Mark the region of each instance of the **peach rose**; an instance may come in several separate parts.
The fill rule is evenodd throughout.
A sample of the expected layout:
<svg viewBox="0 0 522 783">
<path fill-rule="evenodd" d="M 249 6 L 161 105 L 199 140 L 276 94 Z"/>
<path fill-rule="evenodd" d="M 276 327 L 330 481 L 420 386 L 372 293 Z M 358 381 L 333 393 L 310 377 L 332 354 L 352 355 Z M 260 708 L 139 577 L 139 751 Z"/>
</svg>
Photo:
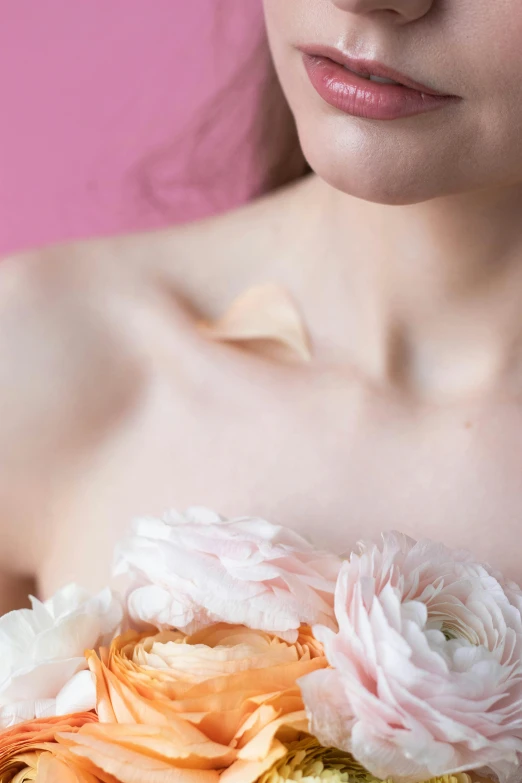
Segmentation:
<svg viewBox="0 0 522 783">
<path fill-rule="evenodd" d="M 96 678 L 99 726 L 89 726 L 76 733 L 61 737 L 72 755 L 87 759 L 102 773 L 109 774 L 122 783 L 179 781 L 179 771 L 183 768 L 183 781 L 198 783 L 231 783 L 236 780 L 252 783 L 286 753 L 286 746 L 277 738 L 280 730 L 305 730 L 308 724 L 297 679 L 327 665 L 321 648 L 307 627 L 302 627 L 296 644 L 290 644 L 273 635 L 239 626 L 217 624 L 189 637 L 178 631 L 163 631 L 151 636 L 130 632 L 114 640 L 110 648 L 88 655 L 89 665 Z M 165 776 L 169 768 L 173 777 Z"/>
<path fill-rule="evenodd" d="M 90 773 L 89 768 L 70 755 L 65 747 L 56 743 L 56 732 L 65 731 L 72 735 L 82 726 L 87 726 L 97 721 L 95 713 L 89 712 L 60 717 L 51 717 L 44 720 L 40 719 L 17 725 L 0 733 L 0 783 L 25 783 L 25 781 L 37 781 L 37 783 L 100 783 L 101 779 Z"/>
</svg>

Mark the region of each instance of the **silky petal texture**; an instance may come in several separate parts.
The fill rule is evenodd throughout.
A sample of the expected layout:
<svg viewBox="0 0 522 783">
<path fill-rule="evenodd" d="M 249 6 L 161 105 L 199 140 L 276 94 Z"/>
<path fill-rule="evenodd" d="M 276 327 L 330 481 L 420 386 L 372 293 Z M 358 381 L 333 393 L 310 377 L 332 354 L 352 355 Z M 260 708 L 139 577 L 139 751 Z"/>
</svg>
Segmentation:
<svg viewBox="0 0 522 783">
<path fill-rule="evenodd" d="M 26 780 L 36 780 L 40 783 L 92 783 L 98 783 L 98 778 L 93 778 L 82 764 L 78 765 L 65 749 L 56 743 L 56 734 L 62 731 L 72 735 L 82 727 L 98 722 L 96 715 L 90 712 L 64 716 L 56 716 L 43 720 L 35 720 L 20 724 L 0 732 L 0 783 L 11 783 L 16 777 L 16 783 Z M 48 777 L 52 771 L 54 777 Z"/>
<path fill-rule="evenodd" d="M 109 641 L 122 621 L 122 606 L 110 590 L 106 590 L 94 597 L 73 584 L 61 590 L 45 604 L 32 598 L 32 609 L 15 611 L 0 618 L 0 729 L 33 719 L 91 709 L 95 707 L 95 690 L 93 681 L 86 670 L 85 650 Z"/>
<path fill-rule="evenodd" d="M 36 783 L 100 783 L 100 779 L 78 766 L 72 761 L 65 757 L 56 758 L 51 752 L 41 754 L 38 760 Z"/>
<path fill-rule="evenodd" d="M 129 632 L 114 640 L 110 648 L 88 654 L 89 666 L 96 679 L 99 726 L 88 726 L 73 735 L 59 735 L 70 753 L 91 763 L 95 772 L 112 775 L 123 783 L 139 780 L 135 771 L 142 771 L 141 781 L 171 780 L 160 776 L 172 766 L 172 780 L 179 779 L 179 770 L 194 772 L 194 780 L 211 783 L 219 774 L 234 779 L 240 775 L 242 783 L 254 783 L 259 775 L 286 752 L 277 735 L 281 730 L 304 731 L 309 727 L 297 679 L 326 665 L 321 645 L 313 637 L 308 627 L 302 627 L 296 644 L 289 644 L 275 636 L 243 627 L 218 624 L 189 637 L 178 631 L 162 632 L 152 635 Z"/>
<path fill-rule="evenodd" d="M 198 731 L 179 730 L 182 722 L 174 723 L 172 726 L 114 725 L 92 725 L 73 735 L 61 734 L 58 739 L 66 745 L 70 754 L 84 763 L 88 762 L 99 775 L 108 774 L 121 783 L 201 783 L 217 783 L 219 779 L 219 769 L 228 765 L 233 757 L 232 751 L 207 742 Z"/>
<path fill-rule="evenodd" d="M 43 750 L 17 757 L 14 766 L 16 770 L 22 763 L 26 765 L 13 778 L 8 775 L 1 783 L 23 783 L 31 781 L 38 783 L 117 783 L 107 778 L 105 782 L 75 764 L 75 760 L 67 757 L 60 751 L 60 758 L 49 751 Z"/>
<path fill-rule="evenodd" d="M 291 713 L 269 723 L 245 745 L 241 749 L 238 753 L 238 760 L 221 774 L 221 783 L 254 783 L 279 760 L 286 756 L 288 743 L 297 740 L 302 734 L 308 730 L 308 722 L 305 710 L 301 710 L 295 713 Z"/>
<path fill-rule="evenodd" d="M 300 625 L 318 623 L 334 627 L 333 596 L 341 561 L 333 555 L 316 551 L 310 544 L 294 532 L 255 518 L 224 519 L 211 510 L 194 507 L 181 514 L 173 511 L 162 519 L 146 519 L 135 521 L 131 535 L 118 547 L 114 574 L 123 593 L 131 627 L 168 629 L 177 628 L 189 633 L 218 622 L 243 625 L 275 634 L 291 642 L 296 641 Z"/>
<path fill-rule="evenodd" d="M 333 669 L 313 673 L 300 681 L 313 732 L 324 745 L 332 745 L 348 751 L 375 776 L 413 783 L 446 774 L 476 769 L 505 783 L 522 780 L 522 591 L 485 565 L 476 563 L 468 552 L 455 552 L 429 541 L 416 542 L 397 533 L 384 535 L 381 547 L 364 543 L 341 568 L 334 601 L 339 632 L 323 627 L 313 628 Z"/>
<path fill-rule="evenodd" d="M 211 322 L 203 321 L 198 324 L 199 331 L 206 337 L 216 341 L 233 342 L 243 342 L 265 340 L 282 345 L 290 354 L 302 361 L 309 362 L 312 358 L 310 340 L 303 319 L 287 291 L 279 285 L 269 283 L 263 285 L 255 286 L 248 289 L 235 299 L 227 311 L 219 318 Z"/>
</svg>

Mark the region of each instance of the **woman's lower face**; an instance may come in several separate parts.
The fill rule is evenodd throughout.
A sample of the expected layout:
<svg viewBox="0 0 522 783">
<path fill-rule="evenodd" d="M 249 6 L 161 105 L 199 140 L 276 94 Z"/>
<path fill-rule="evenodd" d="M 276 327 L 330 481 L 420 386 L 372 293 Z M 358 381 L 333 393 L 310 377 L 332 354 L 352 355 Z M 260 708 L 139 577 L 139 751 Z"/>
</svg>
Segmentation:
<svg viewBox="0 0 522 783">
<path fill-rule="evenodd" d="M 331 185 L 354 196 L 380 203 L 411 204 L 446 195 L 499 186 L 515 186 L 522 181 L 522 78 L 522 16 L 518 0 L 306 0 L 264 0 L 267 28 L 275 65 L 296 120 L 304 152 L 315 171 Z M 400 85 L 383 83 L 390 71 Z M 432 93 L 450 97 L 436 99 Z M 369 81 L 367 75 L 379 70 Z"/>
</svg>

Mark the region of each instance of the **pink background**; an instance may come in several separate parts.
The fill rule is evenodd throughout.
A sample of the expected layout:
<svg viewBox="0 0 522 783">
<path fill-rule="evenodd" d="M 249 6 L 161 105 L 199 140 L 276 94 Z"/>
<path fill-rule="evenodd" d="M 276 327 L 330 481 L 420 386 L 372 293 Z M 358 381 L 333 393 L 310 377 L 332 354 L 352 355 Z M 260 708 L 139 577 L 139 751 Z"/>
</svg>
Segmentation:
<svg viewBox="0 0 522 783">
<path fill-rule="evenodd" d="M 197 161 L 196 129 L 201 109 L 238 68 L 262 30 L 260 0 L 44 0 L 0 0 L 0 95 L 2 100 L 0 131 L 0 254 L 66 239 L 137 230 L 191 219 L 244 201 L 252 189 L 252 178 L 240 161 L 243 149 L 231 167 L 225 159 L 219 192 L 209 199 L 206 186 L 195 187 L 193 183 L 209 165 Z M 234 149 L 234 132 L 239 136 L 237 112 L 232 126 L 222 132 L 227 151 Z M 210 160 L 217 163 L 224 147 L 216 139 Z M 252 101 L 246 92 L 237 101 Z"/>
</svg>

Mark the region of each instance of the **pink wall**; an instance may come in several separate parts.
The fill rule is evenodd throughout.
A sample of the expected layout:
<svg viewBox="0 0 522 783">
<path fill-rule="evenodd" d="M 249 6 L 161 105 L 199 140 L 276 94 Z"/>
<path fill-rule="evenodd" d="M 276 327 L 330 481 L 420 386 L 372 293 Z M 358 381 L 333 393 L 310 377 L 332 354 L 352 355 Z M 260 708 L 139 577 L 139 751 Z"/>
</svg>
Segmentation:
<svg viewBox="0 0 522 783">
<path fill-rule="evenodd" d="M 199 189 L 179 190 L 179 181 L 189 178 L 194 161 L 193 135 L 199 108 L 230 75 L 261 30 L 260 0 L 30 0 L 1 0 L 0 13 L 0 254 L 65 239 L 136 230 L 193 218 L 244 200 L 252 186 L 244 167 L 235 164 L 228 172 L 218 203 L 211 203 Z M 229 148 L 237 128 L 229 129 L 225 136 Z M 217 161 L 222 147 L 217 143 L 214 155 Z M 223 16 L 216 20 L 216 8 Z"/>
</svg>

